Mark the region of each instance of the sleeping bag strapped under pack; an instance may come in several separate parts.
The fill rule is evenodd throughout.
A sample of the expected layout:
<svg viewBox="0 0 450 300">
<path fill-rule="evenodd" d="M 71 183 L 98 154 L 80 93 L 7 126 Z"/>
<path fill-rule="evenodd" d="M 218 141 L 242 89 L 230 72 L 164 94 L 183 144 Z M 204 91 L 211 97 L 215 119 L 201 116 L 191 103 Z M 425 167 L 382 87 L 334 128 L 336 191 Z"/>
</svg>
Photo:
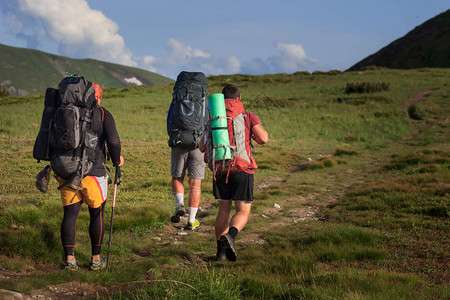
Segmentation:
<svg viewBox="0 0 450 300">
<path fill-rule="evenodd" d="M 57 105 L 58 94 L 58 90 L 53 88 L 47 88 L 45 96 L 44 105 L 44 109 L 42 115 L 41 123 L 39 131 L 34 145 L 33 152 L 33 157 L 38 160 L 50 161 L 50 146 L 49 142 L 50 140 L 49 135 L 50 137 L 51 122 L 53 118 L 53 115 Z"/>
</svg>

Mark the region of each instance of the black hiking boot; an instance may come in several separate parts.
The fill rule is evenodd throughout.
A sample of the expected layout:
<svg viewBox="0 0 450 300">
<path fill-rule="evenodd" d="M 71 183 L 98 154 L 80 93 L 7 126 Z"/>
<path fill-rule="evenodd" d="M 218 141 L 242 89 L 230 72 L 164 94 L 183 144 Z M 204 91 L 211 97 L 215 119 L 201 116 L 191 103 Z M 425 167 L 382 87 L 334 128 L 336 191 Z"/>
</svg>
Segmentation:
<svg viewBox="0 0 450 300">
<path fill-rule="evenodd" d="M 230 261 L 236 261 L 237 256 L 237 252 L 235 248 L 234 241 L 230 234 L 227 233 L 227 234 L 221 236 L 220 239 L 224 244 L 226 248 L 225 254 L 226 252 L 226 258 Z"/>
</svg>

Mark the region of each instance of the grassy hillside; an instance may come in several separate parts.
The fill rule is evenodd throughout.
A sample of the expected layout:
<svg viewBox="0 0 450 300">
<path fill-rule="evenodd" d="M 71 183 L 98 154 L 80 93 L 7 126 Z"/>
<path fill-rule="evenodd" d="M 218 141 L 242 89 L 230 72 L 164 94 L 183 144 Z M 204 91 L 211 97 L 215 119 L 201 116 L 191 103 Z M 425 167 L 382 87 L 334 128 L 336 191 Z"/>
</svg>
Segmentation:
<svg viewBox="0 0 450 300">
<path fill-rule="evenodd" d="M 450 68 L 450 10 L 447 10 L 413 29 L 403 37 L 396 40 L 385 47 L 354 65 L 349 70 L 353 71 L 362 69 L 368 66 L 381 66 L 391 68 L 402 69 L 425 68 Z"/>
<path fill-rule="evenodd" d="M 42 194 L 34 186 L 35 176 L 45 164 L 36 162 L 31 155 L 43 105 L 43 95 L 0 99 L 0 183 L 0 295 L 15 291 L 27 296 L 57 299 L 70 298 L 163 299 L 171 298 L 198 299 L 443 299 L 449 298 L 449 184 L 450 180 L 449 123 L 450 69 L 382 70 L 358 72 L 252 76 L 242 75 L 208 77 L 208 93 L 220 92 L 224 85 L 232 83 L 240 87 L 245 107 L 258 115 L 269 134 L 269 143 L 256 147 L 255 158 L 259 166 L 255 179 L 255 199 L 249 223 L 236 239 L 238 258 L 236 262 L 215 262 L 214 222 L 218 206 L 212 195 L 211 171 L 203 182 L 201 206 L 198 216 L 202 225 L 194 232 L 182 230 L 187 218 L 174 225 L 169 220 L 175 206 L 170 182 L 170 156 L 165 129 L 165 120 L 173 85 L 105 89 L 102 104 L 113 113 L 122 140 L 125 164 L 122 170 L 123 184 L 119 187 L 115 211 L 109 272 L 89 272 L 90 247 L 87 233 L 89 214 L 84 205 L 77 224 L 76 257 L 84 270 L 76 273 L 62 271 L 61 265 L 63 253 L 59 232 L 62 210 L 56 183 L 52 178 L 48 193 Z M 105 221 L 109 233 L 112 190 L 110 185 Z M 108 233 L 102 249 L 106 255 Z"/>
<path fill-rule="evenodd" d="M 90 80 L 98 83 L 103 87 L 114 87 L 119 88 L 132 85 L 126 82 L 125 78 L 136 78 L 144 84 L 150 86 L 167 84 L 173 81 L 161 75 L 140 69 L 89 59 L 79 60 L 45 53 L 40 51 L 20 48 L 11 47 L 0 44 L 0 81 L 1 87 L 7 89 L 13 95 L 42 94 L 48 86 L 56 87 L 61 79 L 65 76 L 66 72 L 69 74 L 77 73 L 86 76 Z"/>
</svg>

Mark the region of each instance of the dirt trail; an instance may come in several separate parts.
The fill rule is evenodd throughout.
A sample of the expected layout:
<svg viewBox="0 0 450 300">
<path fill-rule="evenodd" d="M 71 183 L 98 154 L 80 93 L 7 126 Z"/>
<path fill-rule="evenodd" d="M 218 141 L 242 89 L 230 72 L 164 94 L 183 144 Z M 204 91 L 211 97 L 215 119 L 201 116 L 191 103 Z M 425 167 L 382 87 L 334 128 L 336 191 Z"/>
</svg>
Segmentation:
<svg viewBox="0 0 450 300">
<path fill-rule="evenodd" d="M 423 92 L 421 92 L 419 93 L 410 98 L 407 103 L 405 103 L 402 107 L 402 109 L 408 109 L 413 105 L 421 101 L 426 97 L 434 91 L 432 90 L 427 90 Z"/>
</svg>

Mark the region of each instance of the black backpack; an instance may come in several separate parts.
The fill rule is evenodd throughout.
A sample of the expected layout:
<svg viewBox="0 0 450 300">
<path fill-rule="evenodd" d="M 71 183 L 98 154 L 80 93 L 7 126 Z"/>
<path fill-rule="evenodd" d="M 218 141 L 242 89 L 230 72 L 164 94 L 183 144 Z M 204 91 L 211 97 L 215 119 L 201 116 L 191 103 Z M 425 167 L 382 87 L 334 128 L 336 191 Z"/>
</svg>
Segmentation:
<svg viewBox="0 0 450 300">
<path fill-rule="evenodd" d="M 173 90 L 173 96 L 170 110 L 169 111 L 167 129 L 169 137 L 168 146 L 173 147 L 180 146 L 186 148 L 194 149 L 198 147 L 198 144 L 204 130 L 206 114 L 207 82 L 205 75 L 201 72 L 190 72 L 182 71 L 177 77 Z"/>
<path fill-rule="evenodd" d="M 70 187 L 78 186 L 82 178 L 86 176 L 91 169 L 95 158 L 95 149 L 98 143 L 98 137 L 95 131 L 91 130 L 101 122 L 101 111 L 95 99 L 95 90 L 92 83 L 81 76 L 72 75 L 63 79 L 60 83 L 57 90 L 51 88 L 47 89 L 45 99 L 41 127 L 36 140 L 33 151 L 33 157 L 38 160 L 51 161 L 51 167 L 56 174 L 66 180 Z M 70 185 L 71 181 L 77 182 L 74 184 Z"/>
</svg>

